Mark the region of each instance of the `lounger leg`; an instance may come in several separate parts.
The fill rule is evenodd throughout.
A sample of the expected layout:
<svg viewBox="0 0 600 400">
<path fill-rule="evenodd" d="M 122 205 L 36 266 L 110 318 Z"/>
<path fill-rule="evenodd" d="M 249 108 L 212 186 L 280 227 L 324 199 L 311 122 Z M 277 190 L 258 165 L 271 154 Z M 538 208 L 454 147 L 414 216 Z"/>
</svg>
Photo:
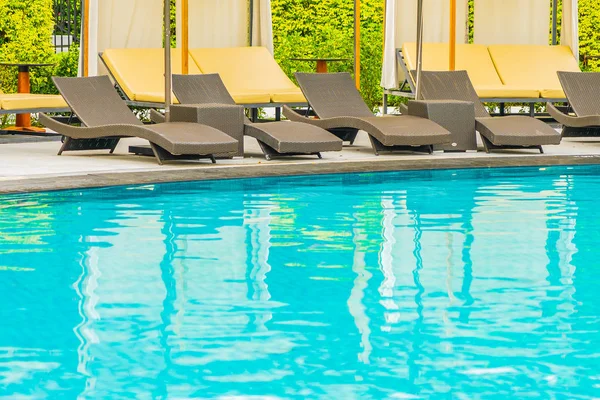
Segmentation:
<svg viewBox="0 0 600 400">
<path fill-rule="evenodd" d="M 431 145 L 428 146 L 429 153 L 430 155 L 433 154 L 433 146 Z"/>
<path fill-rule="evenodd" d="M 114 144 L 110 150 L 109 154 L 113 154 L 119 142 L 117 139 Z"/>
<path fill-rule="evenodd" d="M 488 139 L 481 135 L 482 140 L 485 152 L 489 154 L 490 152 L 490 148 L 489 144 Z"/>
<path fill-rule="evenodd" d="M 377 143 L 376 143 L 374 138 L 370 135 L 368 135 L 369 137 L 370 143 L 371 141 L 372 148 L 374 152 L 375 156 L 379 156 L 378 148 Z"/>
<path fill-rule="evenodd" d="M 275 120 L 277 121 L 281 121 L 281 109 L 280 107 L 276 107 L 275 110 Z"/>
<path fill-rule="evenodd" d="M 57 155 L 61 156 L 63 152 L 64 152 L 68 145 L 71 139 L 68 137 L 64 137 L 63 143 Z"/>
<path fill-rule="evenodd" d="M 544 154 L 544 151 L 542 146 L 539 146 L 539 152 L 542 154 Z"/>
<path fill-rule="evenodd" d="M 150 143 L 153 153 L 159 165 L 163 165 L 163 161 L 160 155 L 160 151 L 156 146 L 155 144 L 151 143 Z"/>
<path fill-rule="evenodd" d="M 320 160 L 321 159 L 323 158 L 320 152 L 316 153 L 316 154 Z"/>
<path fill-rule="evenodd" d="M 210 158 L 213 164 L 216 164 L 216 160 L 214 156 L 215 155 L 210 154 L 212 155 L 209 155 Z"/>
</svg>

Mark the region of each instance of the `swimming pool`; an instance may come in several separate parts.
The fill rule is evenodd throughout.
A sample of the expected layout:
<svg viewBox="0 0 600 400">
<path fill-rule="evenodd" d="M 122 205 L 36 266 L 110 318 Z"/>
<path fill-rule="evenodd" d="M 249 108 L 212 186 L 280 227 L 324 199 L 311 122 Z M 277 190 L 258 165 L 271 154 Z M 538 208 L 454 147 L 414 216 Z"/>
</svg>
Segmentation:
<svg viewBox="0 0 600 400">
<path fill-rule="evenodd" d="M 597 255 L 600 241 L 600 167 L 564 167 L 430 171 L 255 179 L 109 188 L 0 197 L 0 397 L 130 398 L 461 398 L 494 397 L 589 398 L 600 397 L 600 268 Z"/>
</svg>

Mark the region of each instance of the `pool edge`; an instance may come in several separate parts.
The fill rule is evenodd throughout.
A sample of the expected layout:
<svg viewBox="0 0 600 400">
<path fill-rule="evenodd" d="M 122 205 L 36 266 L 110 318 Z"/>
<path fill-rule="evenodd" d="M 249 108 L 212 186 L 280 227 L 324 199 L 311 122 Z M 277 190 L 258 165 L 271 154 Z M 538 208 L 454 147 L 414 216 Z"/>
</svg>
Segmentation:
<svg viewBox="0 0 600 400">
<path fill-rule="evenodd" d="M 600 155 L 537 155 L 533 156 L 515 156 L 497 157 L 433 159 L 384 159 L 307 163 L 285 163 L 236 166 L 212 166 L 208 168 L 193 168 L 171 169 L 162 171 L 102 172 L 77 175 L 40 177 L 1 181 L 0 186 L 0 194 L 10 194 L 118 186 L 177 182 L 286 176 L 333 174 L 340 173 L 359 173 L 394 171 L 462 169 L 481 168 L 534 167 L 600 164 Z"/>
</svg>

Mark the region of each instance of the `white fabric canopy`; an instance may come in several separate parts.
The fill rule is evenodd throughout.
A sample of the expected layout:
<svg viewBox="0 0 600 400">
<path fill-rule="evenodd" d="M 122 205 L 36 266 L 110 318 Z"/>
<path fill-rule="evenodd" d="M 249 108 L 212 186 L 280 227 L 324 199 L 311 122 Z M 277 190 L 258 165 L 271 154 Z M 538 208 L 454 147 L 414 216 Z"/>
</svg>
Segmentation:
<svg viewBox="0 0 600 400">
<path fill-rule="evenodd" d="M 106 73 L 97 54 L 108 48 L 161 48 L 163 41 L 162 35 L 163 19 L 163 0 L 89 0 L 89 32 L 84 32 L 84 37 L 87 33 L 88 46 L 89 76 L 93 76 Z M 80 64 L 80 74 L 83 69 Z"/>
<path fill-rule="evenodd" d="M 249 0 L 189 0 L 189 48 L 241 47 L 249 45 L 249 20 Z M 263 46 L 273 52 L 271 9 L 270 0 L 254 0 L 252 45 Z M 181 0 L 177 1 L 177 17 L 177 29 L 178 48 L 181 44 L 181 19 L 180 6 Z"/>
<path fill-rule="evenodd" d="M 550 0 L 475 0 L 474 42 L 482 44 L 548 44 L 550 24 Z M 386 0 L 384 59 L 383 61 L 381 85 L 387 89 L 397 88 L 400 80 L 396 57 L 396 49 L 401 47 L 403 43 L 416 41 L 416 0 Z M 424 0 L 424 42 L 447 42 L 449 29 L 449 0 Z M 561 44 L 569 46 L 578 60 L 579 54 L 578 25 L 578 0 L 563 0 L 563 12 Z M 457 43 L 465 43 L 466 31 L 467 1 L 459 0 L 457 14 Z"/>
<path fill-rule="evenodd" d="M 579 48 L 578 25 L 578 0 L 563 0 L 563 8 L 561 38 L 561 44 L 569 46 L 572 50 L 577 60 L 579 60 Z"/>
<path fill-rule="evenodd" d="M 403 42 L 416 42 L 417 0 L 386 0 L 386 9 L 384 38 L 385 42 L 384 49 L 384 55 L 381 85 L 385 88 L 397 88 L 399 80 L 396 49 L 402 47 Z M 423 38 L 424 42 L 448 42 L 450 17 L 449 0 L 424 0 L 424 31 Z M 467 24 L 468 0 L 458 0 L 457 5 L 457 33 L 455 38 L 457 43 L 465 43 L 467 38 L 466 34 Z"/>
<path fill-rule="evenodd" d="M 550 15 L 550 0 L 475 0 L 474 39 L 474 43 L 487 45 L 500 44 L 528 44 L 547 45 L 549 41 Z"/>
</svg>

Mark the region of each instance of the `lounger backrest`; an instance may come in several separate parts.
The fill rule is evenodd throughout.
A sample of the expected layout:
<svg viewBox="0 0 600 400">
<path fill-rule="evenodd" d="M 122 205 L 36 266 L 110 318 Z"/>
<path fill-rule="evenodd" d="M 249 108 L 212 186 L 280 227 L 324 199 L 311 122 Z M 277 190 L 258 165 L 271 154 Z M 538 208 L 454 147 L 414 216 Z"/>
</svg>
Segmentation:
<svg viewBox="0 0 600 400">
<path fill-rule="evenodd" d="M 600 73 L 585 72 L 569 72 L 561 71 L 557 74 L 568 101 L 576 115 L 580 117 L 589 116 L 600 116 Z"/>
<path fill-rule="evenodd" d="M 456 70 L 467 70 L 473 86 L 500 86 L 502 83 L 497 73 L 487 48 L 487 46 L 478 44 L 456 44 Z M 448 43 L 423 43 L 423 70 L 430 71 L 449 71 L 449 47 Z M 409 71 L 416 69 L 416 43 L 415 42 L 404 43 L 402 52 Z"/>
<path fill-rule="evenodd" d="M 128 98 L 130 100 L 142 102 L 164 102 L 165 85 L 164 80 L 164 49 L 156 48 L 128 48 L 126 49 L 106 49 L 102 55 L 102 59 L 112 75 Z M 172 49 L 172 73 L 177 74 L 182 74 L 182 49 Z M 189 57 L 189 74 L 198 74 L 201 72 L 191 57 Z"/>
<path fill-rule="evenodd" d="M 235 104 L 234 100 L 231 96 L 218 74 L 203 74 L 199 75 L 173 75 L 173 91 L 181 104 L 201 104 L 210 103 Z"/>
<path fill-rule="evenodd" d="M 475 107 L 475 117 L 489 117 L 489 114 L 481 102 L 469 78 L 467 71 L 422 71 L 421 78 L 421 92 L 424 100 L 453 100 L 473 102 Z M 415 76 L 414 72 L 411 73 Z"/>
<path fill-rule="evenodd" d="M 263 92 L 269 94 L 281 91 L 298 89 L 286 75 L 266 48 L 258 47 L 209 48 L 190 49 L 190 53 L 203 74 L 218 73 L 229 91 L 233 93 L 250 93 Z"/>
<path fill-rule="evenodd" d="M 83 124 L 89 127 L 111 124 L 129 124 L 142 125 L 142 123 L 131 111 L 127 105 L 119 96 L 110 80 L 107 76 L 99 76 L 95 77 L 75 78 L 53 77 L 53 80 L 58 90 L 74 113 L 79 117 Z"/>
<path fill-rule="evenodd" d="M 360 117 L 371 117 L 374 115 L 362 98 L 355 86 L 355 84 L 349 73 L 295 73 L 295 76 L 304 95 L 319 118 L 328 118 L 345 116 Z"/>
<path fill-rule="evenodd" d="M 568 46 L 529 45 L 489 45 L 488 49 L 503 84 L 512 86 L 533 87 L 540 90 L 542 97 L 546 97 L 545 92 L 558 91 L 562 96 L 561 86 L 556 73 L 560 71 L 580 72 L 579 65 L 572 52 Z"/>
</svg>

